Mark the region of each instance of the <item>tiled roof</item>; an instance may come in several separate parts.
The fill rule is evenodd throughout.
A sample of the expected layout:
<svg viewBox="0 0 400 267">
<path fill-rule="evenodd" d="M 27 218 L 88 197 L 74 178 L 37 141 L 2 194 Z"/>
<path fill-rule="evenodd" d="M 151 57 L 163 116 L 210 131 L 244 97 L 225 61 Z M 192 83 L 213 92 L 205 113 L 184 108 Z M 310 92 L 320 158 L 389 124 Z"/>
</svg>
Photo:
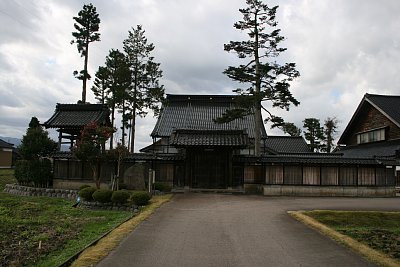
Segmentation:
<svg viewBox="0 0 400 267">
<path fill-rule="evenodd" d="M 400 96 L 379 95 L 367 94 L 365 96 L 367 101 L 369 102 L 377 108 L 383 113 L 390 119 L 399 126 L 400 126 Z"/>
<path fill-rule="evenodd" d="M 242 130 L 229 130 L 231 131 L 223 130 L 200 130 L 176 130 L 171 134 L 170 144 L 176 146 L 219 146 L 240 147 L 244 147 L 248 145 L 248 135 Z"/>
<path fill-rule="evenodd" d="M 303 137 L 281 136 L 268 136 L 265 140 L 265 142 L 266 150 L 275 152 L 277 152 L 272 154 L 293 153 L 303 153 L 310 152 L 309 148 Z"/>
<path fill-rule="evenodd" d="M 361 158 L 351 158 L 345 157 L 329 154 L 317 155 L 319 156 L 311 155 L 300 154 L 298 155 L 270 155 L 261 157 L 249 156 L 241 156 L 235 157 L 235 161 L 240 162 L 266 163 L 283 164 L 281 163 L 290 164 L 332 164 L 336 165 L 339 164 L 348 165 L 346 164 L 353 165 L 355 164 L 360 165 L 396 165 L 396 160 L 388 158 L 387 159 Z"/>
<path fill-rule="evenodd" d="M 52 117 L 43 124 L 47 128 L 64 128 L 68 129 L 76 128 L 80 128 L 92 122 L 104 123 L 107 125 L 111 125 L 109 118 L 109 109 L 107 105 L 99 104 L 61 104 L 57 103 L 55 112 Z"/>
<path fill-rule="evenodd" d="M 7 142 L 1 139 L 0 140 L 0 148 L 14 149 L 12 148 L 14 148 L 13 144 Z"/>
<path fill-rule="evenodd" d="M 231 109 L 235 108 L 234 95 L 167 95 L 167 101 L 162 110 L 154 129 L 150 135 L 154 137 L 167 137 L 171 135 L 173 131 L 178 129 L 191 130 L 246 130 L 250 138 L 254 138 L 254 129 L 255 125 L 254 116 L 250 115 L 247 116 L 242 119 L 237 119 L 231 122 L 222 124 L 215 123 L 213 120 L 223 115 L 227 109 Z M 262 126 L 260 130 L 262 137 L 266 137 L 266 134 L 263 122 L 260 122 Z"/>
<path fill-rule="evenodd" d="M 396 156 L 396 150 L 400 150 L 400 140 L 392 140 L 390 141 L 386 141 L 370 143 L 362 144 L 353 146 L 339 147 L 338 150 L 339 153 L 343 154 L 344 157 L 361 158 L 385 157 Z"/>
</svg>

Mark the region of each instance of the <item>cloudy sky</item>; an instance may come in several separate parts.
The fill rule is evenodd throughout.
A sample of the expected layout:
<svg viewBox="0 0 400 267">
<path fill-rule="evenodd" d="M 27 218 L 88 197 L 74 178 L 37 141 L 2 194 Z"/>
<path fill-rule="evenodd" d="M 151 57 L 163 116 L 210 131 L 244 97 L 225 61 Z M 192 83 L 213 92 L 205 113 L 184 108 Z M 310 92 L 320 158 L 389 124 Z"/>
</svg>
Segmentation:
<svg viewBox="0 0 400 267">
<path fill-rule="evenodd" d="M 400 94 L 400 2 L 396 0 L 280 0 L 266 2 L 271 5 L 279 4 L 277 21 L 286 39 L 283 45 L 289 49 L 279 59 L 288 62 L 295 62 L 301 75 L 292 85 L 291 92 L 302 103 L 288 112 L 275 111 L 300 127 L 305 117 L 325 118 L 335 116 L 340 120 L 340 130 L 344 129 L 365 93 Z M 168 94 L 229 94 L 238 85 L 223 75 L 222 71 L 228 66 L 237 64 L 236 56 L 223 51 L 223 44 L 233 40 L 243 39 L 247 36 L 231 26 L 242 17 L 237 9 L 245 7 L 245 0 L 198 0 L 194 1 L 180 0 L 118 0 L 108 1 L 92 1 L 97 8 L 101 21 L 100 27 L 101 41 L 90 45 L 89 71 L 93 76 L 99 65 L 103 65 L 109 49 L 122 49 L 122 42 L 127 36 L 129 30 L 139 24 L 143 25 L 149 41 L 155 44 L 154 59 L 160 62 L 164 75 L 162 81 Z M 0 4 L 0 114 L 0 136 L 22 137 L 32 116 L 37 116 L 42 123 L 53 114 L 56 103 L 75 103 L 81 97 L 81 82 L 74 78 L 72 72 L 82 69 L 83 61 L 78 52 L 75 45 L 71 45 L 73 26 L 73 18 L 86 2 L 75 0 L 2 0 Z M 156 120 L 150 115 L 143 119 L 139 119 L 137 127 L 137 149 L 151 143 L 150 133 Z M 276 130 L 270 130 L 267 124 L 266 129 L 269 134 L 283 134 Z M 90 89 L 87 96 L 89 101 L 96 102 Z"/>
</svg>

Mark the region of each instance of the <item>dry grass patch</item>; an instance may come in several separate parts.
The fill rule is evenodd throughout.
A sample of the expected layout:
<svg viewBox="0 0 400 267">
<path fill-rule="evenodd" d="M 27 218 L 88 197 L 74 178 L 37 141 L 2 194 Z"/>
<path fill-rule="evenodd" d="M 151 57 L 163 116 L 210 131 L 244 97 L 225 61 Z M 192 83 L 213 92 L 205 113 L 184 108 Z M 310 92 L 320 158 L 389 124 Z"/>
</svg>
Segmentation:
<svg viewBox="0 0 400 267">
<path fill-rule="evenodd" d="M 163 204 L 167 202 L 172 198 L 172 194 L 167 194 L 169 195 L 154 196 L 151 200 L 150 204 L 143 209 L 139 214 L 121 225 L 115 229 L 109 234 L 103 238 L 95 245 L 86 249 L 71 266 L 76 267 L 94 266 L 98 263 L 105 257 L 131 232 L 144 220 L 148 218 L 151 214 Z"/>
<path fill-rule="evenodd" d="M 317 230 L 321 233 L 359 253 L 364 256 L 371 261 L 380 265 L 385 266 L 400 266 L 400 261 L 392 258 L 386 254 L 376 250 L 358 241 L 331 228 L 326 225 L 321 223 L 315 219 L 305 214 L 306 213 L 313 213 L 313 215 L 320 213 L 335 213 L 335 211 L 314 211 L 310 212 L 298 211 L 289 211 L 288 213 L 293 217 L 305 224 Z M 330 220 L 333 221 L 334 216 L 331 215 Z M 339 220 L 340 220 L 340 216 L 337 216 Z M 349 213 L 348 211 L 343 213 Z"/>
</svg>

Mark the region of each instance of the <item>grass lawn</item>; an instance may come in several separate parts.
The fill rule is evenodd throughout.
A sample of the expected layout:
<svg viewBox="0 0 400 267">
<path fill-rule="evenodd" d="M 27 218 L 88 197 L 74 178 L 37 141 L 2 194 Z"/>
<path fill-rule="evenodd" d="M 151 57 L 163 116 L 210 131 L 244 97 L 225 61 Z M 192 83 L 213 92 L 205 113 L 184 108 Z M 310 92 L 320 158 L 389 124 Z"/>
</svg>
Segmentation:
<svg viewBox="0 0 400 267">
<path fill-rule="evenodd" d="M 369 212 L 359 211 L 355 212 L 351 211 L 307 211 L 304 214 L 333 229 L 358 241 L 386 254 L 395 259 L 400 260 L 400 212 Z"/>
<path fill-rule="evenodd" d="M 95 211 L 76 208 L 72 208 L 73 201 L 43 197 L 27 197 L 15 196 L 2 192 L 6 183 L 11 183 L 15 181 L 12 170 L 0 170 L 0 257 L 2 266 L 20 266 L 24 265 L 35 266 L 57 266 L 82 249 L 102 235 L 132 216 L 131 212 L 111 211 Z"/>
</svg>

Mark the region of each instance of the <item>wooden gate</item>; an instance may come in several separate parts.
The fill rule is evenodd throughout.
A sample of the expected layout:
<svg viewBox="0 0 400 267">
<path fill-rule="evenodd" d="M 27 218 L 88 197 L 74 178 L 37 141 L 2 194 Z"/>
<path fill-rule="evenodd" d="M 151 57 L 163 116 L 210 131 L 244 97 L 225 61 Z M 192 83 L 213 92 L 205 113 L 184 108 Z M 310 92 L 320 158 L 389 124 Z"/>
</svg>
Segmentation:
<svg viewBox="0 0 400 267">
<path fill-rule="evenodd" d="M 228 170 L 230 161 L 229 156 L 229 152 L 225 150 L 209 149 L 198 149 L 197 151 L 192 151 L 190 160 L 191 164 L 190 168 L 191 178 L 191 187 L 196 188 L 201 188 L 220 189 L 227 188 L 229 175 L 229 170 Z"/>
</svg>

